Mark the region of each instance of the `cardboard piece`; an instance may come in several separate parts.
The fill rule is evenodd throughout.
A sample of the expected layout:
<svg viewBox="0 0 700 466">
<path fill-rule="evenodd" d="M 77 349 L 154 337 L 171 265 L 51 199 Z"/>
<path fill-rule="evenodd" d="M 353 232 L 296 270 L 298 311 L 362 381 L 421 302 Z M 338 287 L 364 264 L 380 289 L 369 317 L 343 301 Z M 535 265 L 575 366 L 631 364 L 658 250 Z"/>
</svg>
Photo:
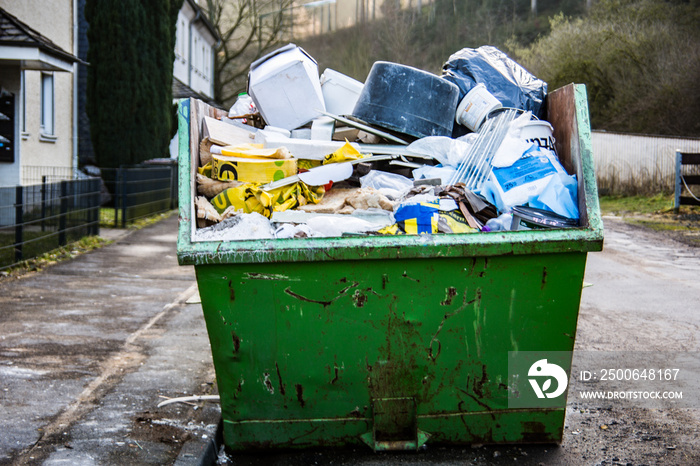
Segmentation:
<svg viewBox="0 0 700 466">
<path fill-rule="evenodd" d="M 245 144 L 252 142 L 255 133 L 235 125 L 229 124 L 211 117 L 205 116 L 202 123 L 203 127 L 203 137 L 213 144 L 223 146 Z"/>
</svg>

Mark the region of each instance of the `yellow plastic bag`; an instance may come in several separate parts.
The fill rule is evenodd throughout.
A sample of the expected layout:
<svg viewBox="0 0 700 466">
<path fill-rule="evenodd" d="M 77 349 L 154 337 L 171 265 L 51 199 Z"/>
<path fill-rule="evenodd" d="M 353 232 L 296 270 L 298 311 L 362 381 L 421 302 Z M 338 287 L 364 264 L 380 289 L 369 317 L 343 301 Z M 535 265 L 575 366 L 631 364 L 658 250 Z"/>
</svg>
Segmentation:
<svg viewBox="0 0 700 466">
<path fill-rule="evenodd" d="M 334 163 L 339 163 L 361 159 L 366 157 L 358 151 L 346 140 L 346 143 L 340 148 L 334 152 L 325 156 L 323 161 L 323 165 Z"/>
<path fill-rule="evenodd" d="M 263 144 L 248 143 L 248 144 L 225 146 L 221 148 L 221 153 L 225 156 L 245 158 L 260 158 L 283 159 L 293 158 L 291 154 L 285 147 L 275 148 L 264 148 Z"/>
<path fill-rule="evenodd" d="M 211 177 L 218 180 L 233 180 L 247 182 L 266 183 L 297 174 L 297 159 L 277 159 L 242 157 L 235 157 L 213 154 Z"/>
<path fill-rule="evenodd" d="M 245 213 L 257 212 L 269 218 L 273 212 L 279 212 L 294 208 L 300 205 L 305 205 L 310 203 L 317 204 L 322 198 L 325 190 L 322 186 L 316 187 L 311 187 L 301 182 L 292 184 L 268 191 L 263 191 L 260 184 L 250 183 L 227 189 L 213 198 L 211 203 L 219 213 L 223 213 L 230 206 Z"/>
</svg>

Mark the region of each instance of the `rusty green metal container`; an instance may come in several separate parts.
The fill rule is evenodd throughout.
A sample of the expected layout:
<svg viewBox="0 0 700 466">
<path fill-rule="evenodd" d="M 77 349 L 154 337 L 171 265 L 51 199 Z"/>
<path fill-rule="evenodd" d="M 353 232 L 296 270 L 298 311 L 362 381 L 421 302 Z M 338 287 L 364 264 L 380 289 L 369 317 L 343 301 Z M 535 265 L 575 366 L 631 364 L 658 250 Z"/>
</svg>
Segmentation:
<svg viewBox="0 0 700 466">
<path fill-rule="evenodd" d="M 177 254 L 182 265 L 194 265 L 218 380 L 226 445 L 233 450 L 280 447 L 336 446 L 365 443 L 376 450 L 419 448 L 424 442 L 454 444 L 514 442 L 561 442 L 566 407 L 509 409 L 508 355 L 517 351 L 573 351 L 587 252 L 602 249 L 603 235 L 592 156 L 585 86 L 571 84 L 548 95 L 548 119 L 555 128 L 558 151 L 565 167 L 579 178 L 580 229 L 523 231 L 474 234 L 192 242 L 195 187 L 194 178 L 203 115 L 218 116 L 220 112 L 196 100 L 180 103 L 180 224 Z"/>
</svg>

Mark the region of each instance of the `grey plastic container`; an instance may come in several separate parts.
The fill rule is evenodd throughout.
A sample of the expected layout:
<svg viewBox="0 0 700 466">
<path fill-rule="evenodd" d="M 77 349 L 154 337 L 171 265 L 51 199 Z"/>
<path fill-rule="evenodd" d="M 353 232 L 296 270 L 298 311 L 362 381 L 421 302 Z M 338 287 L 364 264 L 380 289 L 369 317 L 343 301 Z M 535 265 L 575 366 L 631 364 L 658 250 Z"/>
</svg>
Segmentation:
<svg viewBox="0 0 700 466">
<path fill-rule="evenodd" d="M 459 96 L 459 88 L 454 84 L 431 73 L 408 66 L 387 62 L 378 61 L 372 66 L 353 111 L 352 116 L 364 122 L 386 129 L 419 138 L 430 136 L 451 136 L 454 123 L 454 119 Z"/>
</svg>

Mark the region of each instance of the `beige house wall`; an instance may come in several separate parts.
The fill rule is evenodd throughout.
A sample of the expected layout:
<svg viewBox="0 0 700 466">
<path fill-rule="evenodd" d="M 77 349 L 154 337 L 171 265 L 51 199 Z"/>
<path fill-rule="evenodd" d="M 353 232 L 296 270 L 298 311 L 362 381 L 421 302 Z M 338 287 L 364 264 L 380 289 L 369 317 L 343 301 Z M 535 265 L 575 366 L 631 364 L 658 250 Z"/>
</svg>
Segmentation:
<svg viewBox="0 0 700 466">
<path fill-rule="evenodd" d="M 21 135 L 19 156 L 20 160 L 20 170 L 24 178 L 28 167 L 61 167 L 65 169 L 72 168 L 74 147 L 73 133 L 74 111 L 73 101 L 74 97 L 74 73 L 66 72 L 53 72 L 54 80 L 54 135 L 42 135 L 40 130 L 41 114 L 41 71 L 26 70 L 24 83 L 25 99 L 25 127 Z M 0 0 L 0 6 L 14 16 L 49 39 L 64 50 L 77 56 L 77 51 L 74 45 L 74 31 L 73 27 L 74 9 L 74 0 Z M 16 97 L 21 101 L 21 94 Z"/>
</svg>

